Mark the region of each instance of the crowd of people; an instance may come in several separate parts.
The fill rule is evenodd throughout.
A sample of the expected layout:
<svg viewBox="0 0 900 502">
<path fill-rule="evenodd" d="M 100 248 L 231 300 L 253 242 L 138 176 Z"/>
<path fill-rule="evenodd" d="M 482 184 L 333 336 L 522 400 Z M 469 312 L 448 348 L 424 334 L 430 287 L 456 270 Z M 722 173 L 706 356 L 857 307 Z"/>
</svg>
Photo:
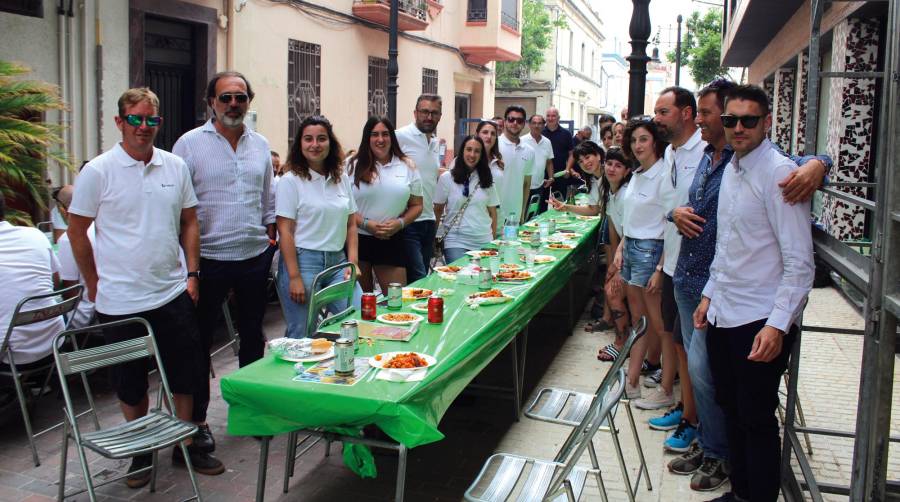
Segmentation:
<svg viewBox="0 0 900 502">
<path fill-rule="evenodd" d="M 274 269 L 288 337 L 306 337 L 311 284 L 319 272 L 338 264 L 352 262 L 358 278 L 354 300 L 395 283 L 407 284 L 426 276 L 435 257 L 451 262 L 495 239 L 502 221 L 523 222 L 536 195 L 542 207 L 582 215 L 603 215 L 599 242 L 608 264 L 594 286 L 599 292 L 588 331 L 614 330 L 615 340 L 599 350 L 598 359 L 610 361 L 618 356 L 631 322 L 646 316 L 649 330 L 629 353 L 626 396 L 639 408 L 663 412 L 649 421 L 650 428 L 671 431 L 663 447 L 680 455 L 667 464 L 671 472 L 691 476 L 691 489 L 714 490 L 730 478 L 732 491 L 716 500 L 775 501 L 779 487 L 778 388 L 813 277 L 809 200 L 832 166 L 826 155 L 790 159 L 766 138 L 772 119 L 765 91 L 718 79 L 695 94 L 680 87 L 668 87 L 659 96 L 652 116 L 634 117 L 624 123 L 602 116 L 597 143 L 589 126 L 574 134 L 562 127 L 555 107 L 531 116 L 520 106 L 509 106 L 501 117 L 479 121 L 474 133 L 460 140 L 456 156 L 444 166 L 436 129 L 443 113 L 441 96 L 423 93 L 416 101 L 411 123 L 398 128 L 386 117 L 368 118 L 356 148 L 346 153 L 327 118 L 312 115 L 301 122 L 284 162 L 262 136 L 243 123 L 255 94 L 247 78 L 236 71 L 213 75 L 205 91 L 211 119 L 180 137 L 170 153 L 153 146 L 163 121 L 157 96 L 149 88 L 128 89 L 118 101 L 121 142 L 84 165 L 75 183 L 54 193 L 61 226 L 56 253 L 39 231 L 0 222 L 0 276 L 18 289 L 0 301 L 0 325 L 6 326 L 18 299 L 63 285 L 83 284 L 86 292 L 70 327 L 142 316 L 152 326 L 175 399 L 176 416 L 199 425 L 188 449 L 193 467 L 204 475 L 222 474 L 225 465 L 212 455 L 217 445 L 208 425 L 210 352 L 223 303 L 233 291 L 241 340 L 240 367 L 263 357 L 267 283 Z M 124 417 L 130 421 L 148 413 L 147 365 L 129 362 L 111 375 Z M 10 343 L 18 365 L 38 364 L 50 357 L 50 339 L 64 327 L 55 319 L 16 330 Z M 108 343 L 142 334 L 129 325 L 103 330 Z M 587 205 L 576 205 L 565 195 L 577 187 L 588 192 Z M 133 473 L 126 482 L 135 489 L 149 482 L 150 471 Z M 133 458 L 130 473 L 150 464 L 150 455 Z M 180 449 L 174 449 L 173 464 L 184 464 Z M 329 278 L 332 283 L 347 279 L 348 272 Z M 681 399 L 676 403 L 674 386 L 680 381 Z M 443 256 L 434 257 L 436 240 Z"/>
</svg>

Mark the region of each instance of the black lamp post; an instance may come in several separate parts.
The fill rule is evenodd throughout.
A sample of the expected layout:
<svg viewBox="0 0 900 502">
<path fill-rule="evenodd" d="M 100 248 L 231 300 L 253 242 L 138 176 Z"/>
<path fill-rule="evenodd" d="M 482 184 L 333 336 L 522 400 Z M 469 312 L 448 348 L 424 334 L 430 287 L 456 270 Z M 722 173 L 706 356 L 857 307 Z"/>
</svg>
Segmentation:
<svg viewBox="0 0 900 502">
<path fill-rule="evenodd" d="M 680 85 L 680 80 L 681 60 L 682 56 L 681 47 L 681 28 L 683 17 L 679 14 L 677 17 L 677 30 L 676 53 L 676 60 L 675 81 L 675 85 L 678 86 Z"/>
<path fill-rule="evenodd" d="M 651 31 L 649 12 L 649 6 L 650 0 L 632 0 L 633 10 L 629 31 L 631 38 L 632 52 L 626 59 L 630 62 L 629 76 L 629 88 L 628 111 L 630 116 L 644 115 L 644 108 L 647 68 L 647 63 L 650 59 L 646 53 L 646 49 Z"/>
<path fill-rule="evenodd" d="M 398 36 L 398 28 L 399 0 L 391 0 L 390 7 L 389 34 L 389 45 L 387 75 L 387 97 L 388 117 L 392 123 L 396 124 L 397 92 L 398 85 L 397 78 L 399 71 L 397 58 L 398 54 L 397 40 Z"/>
</svg>

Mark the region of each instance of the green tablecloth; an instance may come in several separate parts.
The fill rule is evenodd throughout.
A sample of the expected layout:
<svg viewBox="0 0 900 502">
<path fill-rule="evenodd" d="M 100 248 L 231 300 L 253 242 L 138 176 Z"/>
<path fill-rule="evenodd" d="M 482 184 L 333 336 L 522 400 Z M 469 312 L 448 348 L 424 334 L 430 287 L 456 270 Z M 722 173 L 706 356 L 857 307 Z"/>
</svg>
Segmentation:
<svg viewBox="0 0 900 502">
<path fill-rule="evenodd" d="M 414 286 L 432 289 L 455 288 L 455 294 L 445 298 L 445 321 L 439 325 L 423 323 L 409 342 L 376 341 L 372 347 L 362 342 L 357 357 L 366 357 L 386 351 L 415 351 L 432 355 L 438 362 L 421 382 L 401 383 L 376 380 L 377 370 L 371 370 L 353 386 L 295 382 L 293 364 L 278 360 L 272 354 L 221 379 L 223 398 L 229 403 L 228 432 L 234 435 L 273 435 L 303 428 L 323 427 L 344 432 L 373 423 L 396 441 L 410 448 L 440 440 L 444 436 L 438 429 L 439 421 L 454 399 L 466 386 L 542 308 L 568 281 L 572 273 L 584 263 L 597 242 L 598 219 L 576 220 L 559 226 L 583 233 L 575 250 L 552 250 L 542 247 L 539 253 L 557 256 L 557 262 L 534 266 L 535 278 L 523 284 L 508 285 L 500 284 L 499 288 L 516 299 L 509 303 L 472 309 L 465 304 L 464 296 L 477 291 L 477 287 L 444 280 L 434 274 L 416 282 Z M 537 221 L 560 215 L 552 211 L 538 217 Z M 405 301 L 403 311 L 412 312 Z M 379 306 L 379 314 L 388 311 Z"/>
</svg>

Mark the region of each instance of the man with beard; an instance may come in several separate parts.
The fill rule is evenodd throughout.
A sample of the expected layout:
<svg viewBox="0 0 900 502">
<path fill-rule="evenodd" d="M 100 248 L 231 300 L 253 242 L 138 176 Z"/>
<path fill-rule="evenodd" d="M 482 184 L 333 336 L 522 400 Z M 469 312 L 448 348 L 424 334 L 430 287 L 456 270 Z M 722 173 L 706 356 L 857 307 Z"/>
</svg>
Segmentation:
<svg viewBox="0 0 900 502">
<path fill-rule="evenodd" d="M 223 302 L 233 288 L 238 307 L 237 326 L 240 336 L 239 365 L 244 366 L 263 357 L 265 341 L 262 326 L 267 300 L 266 292 L 268 273 L 275 248 L 273 170 L 268 140 L 245 125 L 244 119 L 254 95 L 248 80 L 241 73 L 229 71 L 215 74 L 208 84 L 206 98 L 213 115 L 205 124 L 184 134 L 174 145 L 173 152 L 183 158 L 187 164 L 198 200 L 198 215 L 200 222 L 200 295 L 198 313 L 203 354 L 202 369 L 208 378 L 212 340 L 219 321 Z M 196 447 L 210 453 L 215 450 L 215 441 L 205 418 L 209 402 L 209 378 L 195 393 L 193 420 L 200 427 L 194 441 Z"/>
<path fill-rule="evenodd" d="M 403 229 L 403 239 L 407 257 L 407 281 L 411 283 L 426 276 L 432 256 L 436 231 L 433 198 L 439 174 L 440 162 L 440 141 L 434 133 L 442 115 L 442 98 L 435 94 L 422 94 L 417 99 L 414 111 L 414 122 L 396 130 L 395 134 L 401 150 L 413 161 L 421 179 L 424 205 L 422 212 L 414 222 Z"/>
</svg>

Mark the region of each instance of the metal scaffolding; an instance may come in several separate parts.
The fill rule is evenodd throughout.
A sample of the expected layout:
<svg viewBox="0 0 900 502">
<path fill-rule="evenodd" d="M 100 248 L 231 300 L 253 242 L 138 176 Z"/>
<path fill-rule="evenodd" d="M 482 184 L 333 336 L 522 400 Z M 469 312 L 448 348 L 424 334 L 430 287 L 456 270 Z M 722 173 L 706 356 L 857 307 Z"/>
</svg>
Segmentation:
<svg viewBox="0 0 900 502">
<path fill-rule="evenodd" d="M 819 67 L 820 29 L 825 3 L 863 0 L 810 0 L 811 22 L 809 53 L 808 98 L 806 123 L 807 151 L 816 151 L 820 79 L 826 78 L 874 78 L 880 80 L 879 111 L 877 116 L 874 184 L 836 183 L 822 191 L 873 213 L 871 253 L 866 256 L 847 244 L 818 229 L 813 231 L 816 254 L 852 286 L 865 294 L 865 330 L 802 327 L 806 331 L 814 331 L 864 336 L 855 432 L 806 427 L 795 423 L 800 356 L 800 336 L 792 350 L 787 391 L 784 449 L 782 459 L 782 490 L 787 502 L 805 501 L 805 493 L 815 502 L 823 501 L 822 493 L 847 495 L 851 501 L 866 502 L 900 498 L 900 482 L 886 479 L 890 442 L 900 442 L 900 438 L 890 436 L 890 425 L 898 318 L 900 314 L 900 179 L 900 103 L 898 91 L 900 80 L 897 40 L 900 24 L 898 17 L 898 0 L 881 0 L 887 4 L 883 70 L 874 72 L 822 72 Z M 798 434 L 820 435 L 855 439 L 850 486 L 817 482 Z M 840 186 L 866 186 L 875 189 L 874 201 L 840 191 Z M 792 458 L 796 458 L 803 479 L 796 477 L 791 466 Z"/>
</svg>

